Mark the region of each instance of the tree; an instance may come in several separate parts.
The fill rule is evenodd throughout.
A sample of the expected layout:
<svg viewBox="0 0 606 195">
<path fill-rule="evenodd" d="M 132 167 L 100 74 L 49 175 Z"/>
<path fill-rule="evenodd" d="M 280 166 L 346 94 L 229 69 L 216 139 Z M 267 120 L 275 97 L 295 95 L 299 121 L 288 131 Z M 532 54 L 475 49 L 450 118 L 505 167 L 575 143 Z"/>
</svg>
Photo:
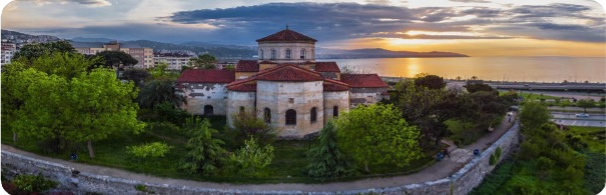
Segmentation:
<svg viewBox="0 0 606 195">
<path fill-rule="evenodd" d="M 486 84 L 480 83 L 472 83 L 474 84 L 469 84 L 464 86 L 467 90 L 469 93 L 473 93 L 478 91 L 482 91 L 491 92 L 498 94 L 498 91 L 497 91 L 493 88 L 490 86 Z"/>
<path fill-rule="evenodd" d="M 104 60 L 106 62 L 102 65 L 107 68 L 119 68 L 123 66 L 129 66 L 133 65 L 138 64 L 138 60 L 134 58 L 129 54 L 126 53 L 122 51 L 103 51 L 98 53 L 94 56 L 98 56 Z"/>
<path fill-rule="evenodd" d="M 320 181 L 332 180 L 350 174 L 352 167 L 344 154 L 339 150 L 337 142 L 337 136 L 332 122 L 328 122 L 321 131 L 319 136 L 318 145 L 310 150 L 308 153 L 308 158 L 310 162 L 306 169 L 306 174 Z"/>
<path fill-rule="evenodd" d="M 207 118 L 200 122 L 200 119 L 195 119 L 196 124 L 189 132 L 191 137 L 188 141 L 186 146 L 188 151 L 180 169 L 183 169 L 190 173 L 198 173 L 206 175 L 211 175 L 216 173 L 225 163 L 227 151 L 222 148 L 224 142 L 214 137 L 214 136 L 218 131 L 210 127 L 211 125 Z"/>
<path fill-rule="evenodd" d="M 132 81 L 136 84 L 137 87 L 142 87 L 145 81 L 149 80 L 151 78 L 151 74 L 147 71 L 143 69 L 126 69 L 123 73 L 123 75 L 124 79 Z"/>
<path fill-rule="evenodd" d="M 245 141 L 244 147 L 240 148 L 235 152 L 231 154 L 229 158 L 230 164 L 229 172 L 243 176 L 256 177 L 262 175 L 264 168 L 270 164 L 274 157 L 273 153 L 274 149 L 272 145 L 267 145 L 263 147 L 260 147 L 255 139 L 251 137 L 250 139 Z"/>
<path fill-rule="evenodd" d="M 190 61 L 190 65 L 199 69 L 216 69 L 215 64 L 217 61 L 215 57 L 213 55 L 209 54 L 204 54 L 202 55 L 197 56 L 199 57 L 191 58 Z"/>
<path fill-rule="evenodd" d="M 137 114 L 138 106 L 133 101 L 137 95 L 137 91 L 133 87 L 132 83 L 123 83 L 116 78 L 115 74 L 112 70 L 104 69 L 96 69 L 90 73 L 81 75 L 70 82 L 70 91 L 64 95 L 69 102 L 69 110 L 64 113 L 65 117 L 63 120 L 68 121 L 70 129 L 63 134 L 68 140 L 72 140 L 78 142 L 86 141 L 90 157 L 94 159 L 94 153 L 92 145 L 92 141 L 105 139 L 111 134 L 116 132 L 129 130 L 136 133 L 140 132 L 144 127 L 144 123 L 137 120 Z"/>
<path fill-rule="evenodd" d="M 380 105 L 377 104 L 368 106 L 360 106 L 340 116 L 336 122 L 337 130 L 337 140 L 339 147 L 346 155 L 351 156 L 356 164 L 365 167 L 366 172 L 369 172 L 369 166 L 392 164 L 401 167 L 408 165 L 410 161 L 421 158 L 422 154 L 418 145 L 419 130 L 414 126 L 409 125 L 401 116 L 399 112 L 391 105 Z"/>
<path fill-rule="evenodd" d="M 546 106 L 536 102 L 526 102 L 524 105 L 522 110 L 520 114 L 520 119 L 524 129 L 526 129 L 530 131 L 534 131 L 538 129 L 544 124 L 548 123 L 549 122 L 550 114 Z"/>
<path fill-rule="evenodd" d="M 181 107 L 181 105 L 186 104 L 186 98 L 183 96 L 175 93 L 174 82 L 169 80 L 154 80 L 145 84 L 142 88 L 137 99 L 139 104 L 142 108 L 154 108 L 158 105 L 164 102 L 168 102 L 175 108 Z"/>
<path fill-rule="evenodd" d="M 41 57 L 45 55 L 49 55 L 53 53 L 60 53 L 77 54 L 76 50 L 69 42 L 65 41 L 56 41 L 58 42 L 40 43 L 28 44 L 22 47 L 19 51 L 14 54 L 13 59 L 18 60 L 16 61 L 23 60 L 30 61 Z"/>
<path fill-rule="evenodd" d="M 69 80 L 87 71 L 88 67 L 92 66 L 102 61 L 102 58 L 88 58 L 82 55 L 77 55 L 66 53 L 55 52 L 50 54 L 45 54 L 36 59 L 32 59 L 30 64 L 26 67 L 30 67 L 50 75 L 53 74 L 63 77 Z"/>
<path fill-rule="evenodd" d="M 228 70 L 235 71 L 235 65 L 233 64 L 229 64 L 224 66 L 223 67 L 224 70 Z"/>
<path fill-rule="evenodd" d="M 418 87 L 426 87 L 430 89 L 443 89 L 446 85 L 443 78 L 436 75 L 418 74 L 420 75 L 416 75 L 416 77 L 414 80 L 415 85 Z"/>
<path fill-rule="evenodd" d="M 591 108 L 595 106 L 595 101 L 592 99 L 580 99 L 582 100 L 578 100 L 576 103 L 577 106 L 583 108 L 585 113 L 587 112 L 587 108 Z"/>
<path fill-rule="evenodd" d="M 228 129 L 235 135 L 233 135 L 234 143 L 233 145 L 238 146 L 242 145 L 246 139 L 252 137 L 256 140 L 262 145 L 266 145 L 272 143 L 277 136 L 279 130 L 270 124 L 265 123 L 264 121 L 256 117 L 255 113 L 247 112 L 243 112 L 232 115 L 232 128 Z"/>
</svg>

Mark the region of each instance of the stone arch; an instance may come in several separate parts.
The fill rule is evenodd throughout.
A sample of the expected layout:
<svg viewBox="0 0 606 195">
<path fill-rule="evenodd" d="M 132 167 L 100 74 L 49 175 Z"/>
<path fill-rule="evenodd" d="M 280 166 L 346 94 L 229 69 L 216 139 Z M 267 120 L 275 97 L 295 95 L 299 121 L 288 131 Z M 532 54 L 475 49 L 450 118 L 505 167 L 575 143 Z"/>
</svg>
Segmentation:
<svg viewBox="0 0 606 195">
<path fill-rule="evenodd" d="M 214 115 L 214 109 L 212 105 L 205 105 L 203 109 L 204 111 L 204 115 Z"/>
<path fill-rule="evenodd" d="M 264 59 L 264 50 L 262 49 L 260 49 L 260 59 Z"/>
<path fill-rule="evenodd" d="M 291 109 L 290 109 L 286 111 L 285 116 L 285 124 L 288 125 L 296 125 L 297 123 L 297 114 L 295 110 Z"/>
<path fill-rule="evenodd" d="M 246 111 L 245 107 L 244 106 L 240 106 L 239 108 L 239 112 L 240 114 L 244 114 Z"/>
</svg>

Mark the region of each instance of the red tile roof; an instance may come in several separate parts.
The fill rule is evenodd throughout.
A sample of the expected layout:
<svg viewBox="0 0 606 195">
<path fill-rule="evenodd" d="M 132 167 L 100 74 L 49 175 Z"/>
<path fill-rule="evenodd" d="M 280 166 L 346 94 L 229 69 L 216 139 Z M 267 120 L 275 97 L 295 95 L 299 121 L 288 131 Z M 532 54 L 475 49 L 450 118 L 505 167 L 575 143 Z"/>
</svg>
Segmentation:
<svg viewBox="0 0 606 195">
<path fill-rule="evenodd" d="M 227 86 L 228 90 L 234 91 L 249 92 L 255 92 L 257 88 L 257 84 L 241 84 L 237 85 Z"/>
<path fill-rule="evenodd" d="M 325 78 L 327 79 L 324 79 L 323 87 L 323 91 L 349 91 L 350 89 L 349 85 L 345 83 L 336 80 Z"/>
<path fill-rule="evenodd" d="M 258 72 L 259 70 L 259 65 L 256 60 L 239 60 L 236 66 L 235 71 L 238 72 Z"/>
<path fill-rule="evenodd" d="M 341 77 L 341 81 L 348 84 L 352 88 L 385 88 L 389 86 L 383 81 L 381 79 L 377 74 L 342 74 Z"/>
<path fill-rule="evenodd" d="M 283 30 L 273 34 L 260 39 L 255 40 L 258 42 L 274 42 L 272 41 L 281 42 L 285 42 L 283 41 L 290 42 L 317 42 L 317 40 L 292 30 L 286 29 L 284 30 Z"/>
<path fill-rule="evenodd" d="M 317 72 L 305 69 L 306 68 L 299 67 L 295 65 L 288 65 L 281 65 L 272 68 L 266 69 L 259 73 L 255 76 L 256 80 L 277 81 L 292 81 L 296 82 L 301 81 L 320 81 L 324 79 L 321 74 Z"/>
<path fill-rule="evenodd" d="M 191 69 L 186 69 L 182 74 L 176 81 L 178 83 L 229 83 L 235 81 L 235 75 L 233 71 L 227 70 L 211 70 Z"/>
<path fill-rule="evenodd" d="M 336 62 L 316 62 L 315 65 L 315 71 L 320 72 L 341 72 Z"/>
</svg>

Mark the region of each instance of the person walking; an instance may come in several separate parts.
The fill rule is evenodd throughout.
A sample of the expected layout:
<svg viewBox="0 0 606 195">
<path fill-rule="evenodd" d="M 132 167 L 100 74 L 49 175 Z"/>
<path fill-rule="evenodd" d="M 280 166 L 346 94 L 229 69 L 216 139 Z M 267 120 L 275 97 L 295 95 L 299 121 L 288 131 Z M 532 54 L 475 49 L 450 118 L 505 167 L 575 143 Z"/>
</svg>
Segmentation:
<svg viewBox="0 0 606 195">
<path fill-rule="evenodd" d="M 444 156 L 448 156 L 450 159 L 450 155 L 448 151 L 448 148 L 444 148 L 443 151 Z"/>
</svg>

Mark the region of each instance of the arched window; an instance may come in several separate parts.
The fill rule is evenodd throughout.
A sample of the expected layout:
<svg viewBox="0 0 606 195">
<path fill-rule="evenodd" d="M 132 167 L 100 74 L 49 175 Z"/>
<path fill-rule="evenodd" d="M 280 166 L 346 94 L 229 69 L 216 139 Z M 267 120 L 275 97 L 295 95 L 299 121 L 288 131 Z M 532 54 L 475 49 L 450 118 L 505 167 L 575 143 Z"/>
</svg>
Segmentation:
<svg viewBox="0 0 606 195">
<path fill-rule="evenodd" d="M 264 52 L 261 48 L 260 53 L 260 59 L 264 59 Z"/>
<path fill-rule="evenodd" d="M 244 114 L 245 112 L 245 107 L 244 106 L 240 106 L 239 109 L 240 114 Z"/>
<path fill-rule="evenodd" d="M 333 109 L 333 117 L 338 117 L 339 113 L 339 112 L 338 108 L 339 110 L 338 106 L 334 106 Z"/>
<path fill-rule="evenodd" d="M 264 111 L 264 122 L 267 123 L 271 123 L 271 110 L 269 108 L 265 108 Z"/>
<path fill-rule="evenodd" d="M 209 105 L 205 105 L 204 108 L 204 115 L 213 115 L 214 110 L 213 107 L 214 106 Z"/>
<path fill-rule="evenodd" d="M 310 118 L 311 123 L 315 123 L 317 120 L 317 109 L 318 108 L 314 107 L 311 109 Z"/>
<path fill-rule="evenodd" d="M 276 59 L 276 50 L 272 49 L 271 52 L 271 59 Z"/>
<path fill-rule="evenodd" d="M 300 52 L 300 59 L 305 59 L 305 55 L 306 53 L 305 49 L 302 49 Z"/>
<path fill-rule="evenodd" d="M 290 59 L 291 57 L 291 50 L 289 49 L 288 48 L 285 52 L 286 59 Z"/>
<path fill-rule="evenodd" d="M 286 125 L 296 125 L 296 111 L 292 109 L 290 109 L 286 111 L 286 116 L 285 114 L 286 121 Z"/>
</svg>

